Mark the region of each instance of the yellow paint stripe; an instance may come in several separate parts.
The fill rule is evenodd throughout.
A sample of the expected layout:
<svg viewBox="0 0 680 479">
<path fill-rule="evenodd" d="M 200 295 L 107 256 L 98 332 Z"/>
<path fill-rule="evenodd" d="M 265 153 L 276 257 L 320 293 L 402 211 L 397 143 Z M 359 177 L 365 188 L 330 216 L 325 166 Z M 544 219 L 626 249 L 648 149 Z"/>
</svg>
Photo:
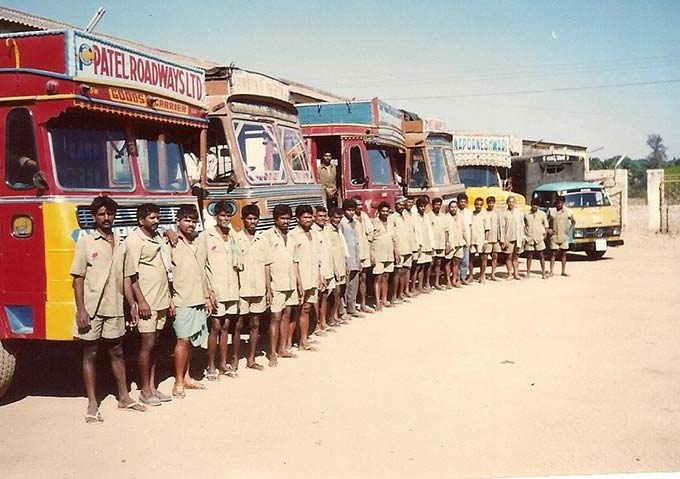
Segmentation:
<svg viewBox="0 0 680 479">
<path fill-rule="evenodd" d="M 77 95 L 73 94 L 56 94 L 54 95 L 40 95 L 28 96 L 6 97 L 0 98 L 0 103 L 14 102 L 19 101 L 35 101 L 52 100 L 75 99 Z"/>
</svg>

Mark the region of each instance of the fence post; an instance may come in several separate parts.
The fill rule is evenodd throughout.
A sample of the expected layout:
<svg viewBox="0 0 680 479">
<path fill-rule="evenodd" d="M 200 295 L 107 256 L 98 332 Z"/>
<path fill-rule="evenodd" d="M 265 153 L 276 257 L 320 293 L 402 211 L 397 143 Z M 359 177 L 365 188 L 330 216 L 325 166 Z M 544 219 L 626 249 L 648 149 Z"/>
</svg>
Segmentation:
<svg viewBox="0 0 680 479">
<path fill-rule="evenodd" d="M 660 190 L 664 177 L 664 169 L 649 169 L 647 172 L 647 197 L 648 219 L 648 231 L 659 232 L 661 225 L 661 194 Z"/>
</svg>

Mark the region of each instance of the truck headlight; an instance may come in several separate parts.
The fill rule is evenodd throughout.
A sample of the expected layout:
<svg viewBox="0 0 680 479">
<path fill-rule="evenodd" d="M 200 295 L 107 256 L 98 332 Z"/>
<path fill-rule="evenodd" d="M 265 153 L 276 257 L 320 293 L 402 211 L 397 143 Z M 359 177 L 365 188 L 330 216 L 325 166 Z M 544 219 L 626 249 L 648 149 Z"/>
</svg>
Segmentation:
<svg viewBox="0 0 680 479">
<path fill-rule="evenodd" d="M 621 228 L 622 227 L 616 226 L 612 228 L 612 236 L 620 236 L 621 232 Z"/>
<path fill-rule="evenodd" d="M 574 237 L 577 238 L 583 238 L 584 236 L 584 230 L 582 229 L 575 229 L 574 232 Z"/>
</svg>

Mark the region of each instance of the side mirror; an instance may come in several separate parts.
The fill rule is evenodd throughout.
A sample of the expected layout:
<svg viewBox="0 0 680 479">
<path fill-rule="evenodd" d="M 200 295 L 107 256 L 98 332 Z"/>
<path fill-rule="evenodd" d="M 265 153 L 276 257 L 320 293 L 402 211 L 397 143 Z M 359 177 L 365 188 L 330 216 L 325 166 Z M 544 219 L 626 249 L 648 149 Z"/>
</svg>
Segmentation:
<svg viewBox="0 0 680 479">
<path fill-rule="evenodd" d="M 49 189 L 49 186 L 47 178 L 44 172 L 40 171 L 34 173 L 32 177 L 33 183 L 38 190 L 44 191 Z"/>
</svg>

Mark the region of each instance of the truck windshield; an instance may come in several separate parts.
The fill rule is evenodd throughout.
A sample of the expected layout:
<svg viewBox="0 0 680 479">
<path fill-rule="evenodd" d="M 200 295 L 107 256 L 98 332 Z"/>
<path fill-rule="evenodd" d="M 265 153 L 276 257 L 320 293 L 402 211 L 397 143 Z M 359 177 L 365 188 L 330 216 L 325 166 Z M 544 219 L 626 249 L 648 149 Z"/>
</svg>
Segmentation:
<svg viewBox="0 0 680 479">
<path fill-rule="evenodd" d="M 49 128 L 50 139 L 58 185 L 67 190 L 96 190 L 100 191 L 115 190 L 132 190 L 134 186 L 129 153 L 130 147 L 125 135 L 123 125 L 111 124 L 100 128 L 81 119 L 77 124 L 86 126 L 76 126 L 69 121 L 62 121 Z"/>
<path fill-rule="evenodd" d="M 458 184 L 461 182 L 457 166 L 455 162 L 453 151 L 451 148 L 444 148 L 443 150 L 444 156 L 449 178 L 450 184 Z"/>
<path fill-rule="evenodd" d="M 139 137 L 136 141 L 139 164 L 142 179 L 145 189 L 152 192 L 171 192 L 186 191 L 188 186 L 183 160 L 182 149 L 179 144 L 164 133 L 151 131 L 140 132 Z"/>
<path fill-rule="evenodd" d="M 609 206 L 610 202 L 605 192 L 601 190 L 590 190 L 592 191 L 571 192 L 565 193 L 565 204 L 567 207 L 582 208 L 592 207 Z"/>
<path fill-rule="evenodd" d="M 432 146 L 427 149 L 430 166 L 432 173 L 434 186 L 440 186 L 450 184 L 448 173 L 442 148 L 438 147 L 432 147 Z"/>
<path fill-rule="evenodd" d="M 494 167 L 466 167 L 468 166 L 458 168 L 458 172 L 462 183 L 464 183 L 466 187 L 499 187 L 497 172 Z"/>
<path fill-rule="evenodd" d="M 390 158 L 388 152 L 383 149 L 377 149 L 369 148 L 367 149 L 370 168 L 371 182 L 376 185 L 390 185 L 394 183 L 390 162 Z"/>
<path fill-rule="evenodd" d="M 297 183 L 311 183 L 313 178 L 307 153 L 301 132 L 300 130 L 284 126 L 279 126 L 279 131 L 283 145 L 286 160 L 292 171 L 293 181 Z"/>
<path fill-rule="evenodd" d="M 250 121 L 234 120 L 233 126 L 241 158 L 248 180 L 254 184 L 263 184 L 280 183 L 285 181 L 285 176 L 279 148 L 273 126 L 269 124 Z"/>
</svg>

